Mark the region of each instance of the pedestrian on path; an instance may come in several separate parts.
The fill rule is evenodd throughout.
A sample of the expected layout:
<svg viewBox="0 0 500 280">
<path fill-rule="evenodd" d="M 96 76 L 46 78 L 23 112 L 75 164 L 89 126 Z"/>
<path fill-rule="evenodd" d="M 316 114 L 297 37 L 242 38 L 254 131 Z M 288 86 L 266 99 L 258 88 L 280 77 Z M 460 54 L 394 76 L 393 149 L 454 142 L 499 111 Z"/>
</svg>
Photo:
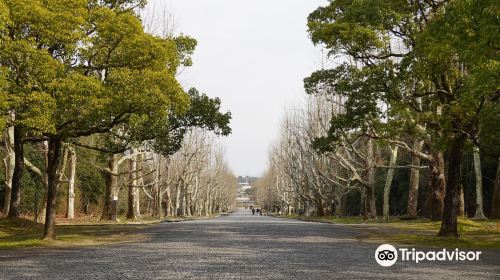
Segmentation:
<svg viewBox="0 0 500 280">
<path fill-rule="evenodd" d="M 252 208 L 252 215 L 255 215 L 255 208 Z"/>
</svg>

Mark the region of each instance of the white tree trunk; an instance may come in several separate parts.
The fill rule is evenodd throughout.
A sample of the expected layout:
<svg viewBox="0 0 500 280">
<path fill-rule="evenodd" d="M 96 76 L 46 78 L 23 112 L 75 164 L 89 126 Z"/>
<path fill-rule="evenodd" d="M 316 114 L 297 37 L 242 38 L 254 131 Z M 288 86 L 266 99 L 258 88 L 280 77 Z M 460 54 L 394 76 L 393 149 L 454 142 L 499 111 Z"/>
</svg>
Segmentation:
<svg viewBox="0 0 500 280">
<path fill-rule="evenodd" d="M 137 181 L 138 185 L 144 185 L 143 171 L 142 170 L 143 166 L 144 154 L 140 153 L 137 158 L 138 161 L 137 168 L 138 169 L 137 176 L 139 178 Z M 140 201 L 140 189 L 138 188 L 134 188 L 134 204 L 135 202 L 134 209 L 136 218 L 141 218 Z"/>
<path fill-rule="evenodd" d="M 13 143 L 14 139 L 14 127 L 10 127 L 6 129 L 4 134 L 5 152 L 4 165 L 5 169 L 5 182 L 4 203 L 2 212 L 5 217 L 8 214 L 10 206 L 11 195 L 12 187 L 12 182 L 15 163 L 15 154 L 12 148 Z"/>
<path fill-rule="evenodd" d="M 474 218 L 477 219 L 486 219 L 486 218 L 483 211 L 483 193 L 482 178 L 481 165 L 479 149 L 477 146 L 474 146 L 473 150 L 474 168 L 475 172 L 476 190 L 476 210 Z"/>
<path fill-rule="evenodd" d="M 383 217 L 386 222 L 389 218 L 389 211 L 390 193 L 395 170 L 394 168 L 397 158 L 398 151 L 398 147 L 396 146 L 393 148 L 391 148 L 391 155 L 389 165 L 389 169 L 387 174 L 386 181 L 384 189 L 383 206 Z"/>
<path fill-rule="evenodd" d="M 134 208 L 135 206 L 135 188 L 137 184 L 136 176 L 137 168 L 137 163 L 135 158 L 131 158 L 130 160 L 129 158 L 129 164 L 128 185 L 128 202 L 127 219 L 136 219 Z"/>
<path fill-rule="evenodd" d="M 74 219 L 74 215 L 75 209 L 74 211 L 75 191 L 75 187 L 76 165 L 76 159 L 77 161 L 75 149 L 69 148 L 70 165 L 68 183 L 67 209 L 67 213 L 66 217 L 69 219 Z"/>
</svg>

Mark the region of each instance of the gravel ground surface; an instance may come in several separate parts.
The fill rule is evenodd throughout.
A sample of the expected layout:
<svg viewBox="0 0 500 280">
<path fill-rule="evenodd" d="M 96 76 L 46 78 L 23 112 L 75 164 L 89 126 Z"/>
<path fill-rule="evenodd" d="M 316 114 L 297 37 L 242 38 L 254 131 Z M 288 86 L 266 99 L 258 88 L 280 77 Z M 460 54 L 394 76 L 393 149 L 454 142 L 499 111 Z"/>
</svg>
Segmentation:
<svg viewBox="0 0 500 280">
<path fill-rule="evenodd" d="M 500 279 L 500 251 L 483 251 L 480 262 L 424 262 L 418 263 L 398 261 L 393 267 L 380 267 L 374 259 L 374 253 L 379 244 L 373 244 L 356 241 L 353 237 L 360 234 L 347 226 L 315 223 L 261 216 L 252 216 L 249 210 L 240 209 L 229 215 L 212 219 L 160 224 L 149 229 L 145 233 L 150 236 L 150 240 L 145 242 L 86 248 L 64 249 L 49 248 L 45 249 L 0 250 L 0 279 Z"/>
</svg>

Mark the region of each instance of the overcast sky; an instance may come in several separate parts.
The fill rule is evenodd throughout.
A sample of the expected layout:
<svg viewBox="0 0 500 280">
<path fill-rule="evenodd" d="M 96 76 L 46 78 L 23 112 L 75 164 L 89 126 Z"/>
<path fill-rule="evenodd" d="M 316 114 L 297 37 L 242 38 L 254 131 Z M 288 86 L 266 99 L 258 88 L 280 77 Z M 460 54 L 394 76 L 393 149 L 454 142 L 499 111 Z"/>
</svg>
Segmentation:
<svg viewBox="0 0 500 280">
<path fill-rule="evenodd" d="M 221 98 L 224 109 L 232 112 L 233 119 L 231 124 L 234 133 L 222 141 L 230 167 L 236 175 L 260 176 L 266 168 L 268 151 L 271 143 L 278 135 L 280 121 L 287 106 L 301 103 L 304 99 L 303 79 L 320 66 L 321 56 L 319 50 L 312 45 L 306 31 L 307 15 L 318 7 L 327 4 L 326 0 L 151 0 L 145 14 L 155 13 L 154 21 L 160 21 L 163 11 L 173 14 L 175 19 L 175 32 L 190 35 L 198 40 L 198 46 L 193 59 L 194 65 L 182 72 L 179 78 L 185 88 L 195 87 L 210 96 Z"/>
</svg>

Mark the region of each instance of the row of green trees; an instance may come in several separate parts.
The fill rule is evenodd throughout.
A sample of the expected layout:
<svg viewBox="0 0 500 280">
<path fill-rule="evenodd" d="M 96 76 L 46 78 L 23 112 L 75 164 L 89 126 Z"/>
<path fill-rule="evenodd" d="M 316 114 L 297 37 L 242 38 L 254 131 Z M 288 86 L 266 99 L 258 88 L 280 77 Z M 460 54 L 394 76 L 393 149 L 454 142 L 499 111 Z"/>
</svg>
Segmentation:
<svg viewBox="0 0 500 280">
<path fill-rule="evenodd" d="M 106 182 L 111 188 L 116 178 L 117 156 L 138 147 L 154 151 L 167 157 L 179 149 L 184 135 L 190 127 L 201 127 L 226 136 L 229 132 L 230 113 L 220 113 L 220 100 L 210 98 L 194 90 L 186 93 L 175 78 L 180 66 L 191 66 L 191 57 L 197 42 L 188 36 L 155 36 L 145 31 L 137 10 L 147 5 L 145 0 L 0 0 L 0 103 L 2 111 L 2 125 L 11 140 L 6 150 L 12 150 L 12 168 L 6 168 L 6 192 L 10 192 L 9 196 L 8 217 L 19 217 L 23 173 L 27 165 L 24 147 L 26 143 L 46 143 L 45 166 L 39 168 L 46 190 L 45 239 L 55 239 L 55 217 L 58 190 L 71 149 L 69 144 L 96 150 L 107 156 L 108 168 L 103 170 Z M 107 186 L 105 193 L 105 210 L 109 208 L 111 193 Z"/>
<path fill-rule="evenodd" d="M 293 203 L 295 198 L 316 205 L 320 214 L 323 201 L 333 198 L 339 199 L 352 189 L 360 189 L 362 196 L 362 211 L 366 219 L 374 219 L 377 215 L 375 193 L 377 169 L 388 169 L 384 193 L 383 216 L 389 214 L 389 200 L 395 168 L 410 168 L 407 210 L 410 217 L 416 215 L 420 171 L 426 168 L 428 172 L 429 218 L 442 221 L 439 236 L 457 236 L 457 218 L 461 212 L 462 170 L 465 151 L 473 149 L 477 200 L 476 217 L 484 218 L 480 154 L 496 160 L 499 156 L 499 131 L 495 124 L 500 119 L 499 60 L 499 10 L 497 1 L 483 0 L 397 0 L 393 1 L 377 0 L 364 1 L 342 0 L 330 0 L 329 4 L 314 11 L 307 20 L 310 37 L 314 44 L 322 46 L 328 52 L 328 64 L 304 80 L 307 93 L 330 104 L 306 109 L 304 114 L 291 114 L 283 123 L 282 136 L 271 157 L 270 184 L 283 186 L 273 193 L 282 201 Z M 492 216 L 498 218 L 500 211 L 500 190 L 494 190 Z M 396 166 L 398 148 L 411 156 L 410 164 Z M 314 147 L 317 155 L 308 150 L 307 145 Z M 301 176 L 299 170 L 304 170 L 307 176 Z M 327 124 L 322 124 L 326 118 L 330 119 Z"/>
<path fill-rule="evenodd" d="M 385 141 L 408 151 L 417 159 L 427 163 L 431 171 L 436 171 L 431 192 L 445 192 L 436 199 L 444 198 L 440 236 L 457 236 L 457 222 L 461 188 L 461 168 L 464 151 L 467 145 L 474 145 L 497 158 L 499 133 L 495 123 L 499 118 L 499 40 L 498 36 L 499 12 L 496 1 L 469 0 L 465 1 L 448 0 L 442 1 L 340 1 L 331 1 L 328 6 L 319 8 L 309 16 L 309 32 L 314 43 L 324 45 L 330 56 L 344 55 L 348 61 L 332 68 L 319 70 L 304 81 L 309 94 L 333 94 L 345 97 L 344 112 L 332 118 L 327 136 L 318 138 L 314 144 L 321 151 L 334 149 L 342 142 L 365 136 L 368 143 L 375 140 Z M 446 172 L 440 168 L 442 155 L 446 156 Z M 429 146 L 425 151 L 420 147 L 426 142 Z M 374 191 L 368 186 L 368 192 Z"/>
</svg>

